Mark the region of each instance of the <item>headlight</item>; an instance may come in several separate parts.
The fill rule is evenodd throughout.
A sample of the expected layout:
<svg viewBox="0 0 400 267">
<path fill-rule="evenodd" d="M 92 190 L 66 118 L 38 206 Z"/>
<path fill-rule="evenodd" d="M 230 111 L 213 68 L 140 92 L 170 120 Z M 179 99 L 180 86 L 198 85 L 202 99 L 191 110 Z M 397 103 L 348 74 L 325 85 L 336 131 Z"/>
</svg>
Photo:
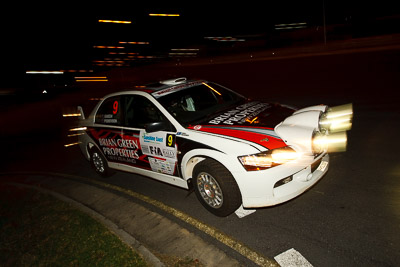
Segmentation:
<svg viewBox="0 0 400 267">
<path fill-rule="evenodd" d="M 238 158 L 242 164 L 247 171 L 264 170 L 296 159 L 300 156 L 296 151 L 289 147 L 285 147 L 272 150 L 251 155 L 242 156 Z"/>
</svg>

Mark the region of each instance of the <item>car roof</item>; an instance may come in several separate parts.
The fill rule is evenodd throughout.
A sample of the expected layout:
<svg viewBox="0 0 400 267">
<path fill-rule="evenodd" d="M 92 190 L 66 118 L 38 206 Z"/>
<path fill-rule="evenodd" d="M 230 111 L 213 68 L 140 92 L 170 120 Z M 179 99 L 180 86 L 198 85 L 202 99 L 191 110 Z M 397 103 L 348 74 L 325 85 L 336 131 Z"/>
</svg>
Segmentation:
<svg viewBox="0 0 400 267">
<path fill-rule="evenodd" d="M 104 99 L 113 96 L 124 94 L 128 94 L 137 92 L 141 92 L 149 94 L 156 98 L 172 93 L 176 91 L 181 90 L 195 86 L 203 83 L 208 81 L 202 80 L 188 80 L 184 77 L 172 79 L 167 80 L 163 80 L 155 83 L 148 84 L 143 86 L 137 86 L 133 89 L 127 89 L 123 90 L 113 93 L 104 96 Z"/>
<path fill-rule="evenodd" d="M 163 80 L 156 83 L 148 84 L 146 86 L 135 88 L 137 91 L 141 91 L 146 92 L 151 94 L 156 98 L 161 96 L 165 94 L 168 94 L 177 90 L 185 89 L 190 87 L 204 83 L 205 82 L 207 81 L 202 80 L 188 80 L 184 77 L 179 77 L 181 78 L 176 78 L 167 80 Z"/>
</svg>

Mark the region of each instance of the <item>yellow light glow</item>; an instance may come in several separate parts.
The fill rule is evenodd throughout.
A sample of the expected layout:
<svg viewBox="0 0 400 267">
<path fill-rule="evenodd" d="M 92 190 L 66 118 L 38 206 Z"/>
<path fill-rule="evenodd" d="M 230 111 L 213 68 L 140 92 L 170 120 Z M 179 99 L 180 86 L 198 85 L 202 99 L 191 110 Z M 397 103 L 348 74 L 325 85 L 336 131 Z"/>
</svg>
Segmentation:
<svg viewBox="0 0 400 267">
<path fill-rule="evenodd" d="M 160 14 L 150 13 L 149 16 L 154 16 L 169 17 L 178 17 L 181 15 L 179 14 Z"/>
<path fill-rule="evenodd" d="M 82 80 L 76 80 L 76 82 L 108 82 L 108 79 L 92 79 L 88 80 L 84 79 Z"/>
<path fill-rule="evenodd" d="M 282 164 L 299 158 L 299 154 L 297 152 L 293 151 L 284 151 L 284 152 L 277 150 L 277 152 L 272 153 L 272 156 L 273 162 Z"/>
<path fill-rule="evenodd" d="M 87 127 L 77 127 L 79 128 L 74 128 L 68 130 L 70 131 L 83 131 L 87 130 Z"/>
<path fill-rule="evenodd" d="M 221 96 L 221 93 L 220 93 L 216 90 L 207 84 L 203 82 L 202 84 L 206 86 L 212 90 L 216 93 Z"/>
<path fill-rule="evenodd" d="M 116 46 L 93 46 L 93 48 L 106 49 L 123 49 L 126 47 Z"/>
<path fill-rule="evenodd" d="M 76 143 L 72 143 L 64 145 L 64 147 L 68 147 L 76 145 L 78 145 L 82 142 L 74 142 Z"/>
<path fill-rule="evenodd" d="M 75 77 L 75 81 L 78 82 L 107 82 L 108 80 L 106 76 L 102 76 L 100 77 Z"/>
<path fill-rule="evenodd" d="M 127 42 L 121 41 L 118 43 L 123 44 L 135 44 L 146 45 L 150 43 L 148 42 Z"/>
<path fill-rule="evenodd" d="M 98 20 L 98 22 L 103 23 L 109 23 L 124 24 L 131 24 L 131 21 L 126 21 L 110 20 Z"/>
<path fill-rule="evenodd" d="M 74 133 L 76 134 L 70 134 L 66 136 L 68 137 L 73 137 L 83 135 L 86 133 Z"/>
<path fill-rule="evenodd" d="M 105 76 L 101 77 L 75 77 L 75 79 L 107 79 L 107 77 Z"/>
<path fill-rule="evenodd" d="M 63 117 L 78 117 L 82 115 L 79 113 L 71 113 L 69 114 L 63 114 Z"/>
</svg>

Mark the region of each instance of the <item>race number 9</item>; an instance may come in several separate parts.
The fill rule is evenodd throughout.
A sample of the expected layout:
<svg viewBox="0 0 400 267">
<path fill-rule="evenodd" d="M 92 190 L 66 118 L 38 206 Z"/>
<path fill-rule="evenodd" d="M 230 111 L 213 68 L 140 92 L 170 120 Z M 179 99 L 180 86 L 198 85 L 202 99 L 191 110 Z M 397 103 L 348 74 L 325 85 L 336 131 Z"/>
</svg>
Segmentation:
<svg viewBox="0 0 400 267">
<path fill-rule="evenodd" d="M 117 114 L 118 110 L 118 104 L 119 106 L 118 101 L 114 101 L 113 106 L 113 113 L 114 115 Z"/>
<path fill-rule="evenodd" d="M 167 134 L 166 142 L 166 146 L 169 147 L 173 147 L 175 144 L 175 135 L 169 134 Z"/>
</svg>

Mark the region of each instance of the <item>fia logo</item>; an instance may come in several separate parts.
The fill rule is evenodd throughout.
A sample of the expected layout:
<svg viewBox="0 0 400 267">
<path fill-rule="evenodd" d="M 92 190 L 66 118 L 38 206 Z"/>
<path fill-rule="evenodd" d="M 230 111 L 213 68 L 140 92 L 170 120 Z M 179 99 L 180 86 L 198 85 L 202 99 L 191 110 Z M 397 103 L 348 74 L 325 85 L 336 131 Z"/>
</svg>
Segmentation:
<svg viewBox="0 0 400 267">
<path fill-rule="evenodd" d="M 163 155 L 161 149 L 159 147 L 149 146 L 150 154 L 159 156 L 163 157 Z"/>
</svg>

